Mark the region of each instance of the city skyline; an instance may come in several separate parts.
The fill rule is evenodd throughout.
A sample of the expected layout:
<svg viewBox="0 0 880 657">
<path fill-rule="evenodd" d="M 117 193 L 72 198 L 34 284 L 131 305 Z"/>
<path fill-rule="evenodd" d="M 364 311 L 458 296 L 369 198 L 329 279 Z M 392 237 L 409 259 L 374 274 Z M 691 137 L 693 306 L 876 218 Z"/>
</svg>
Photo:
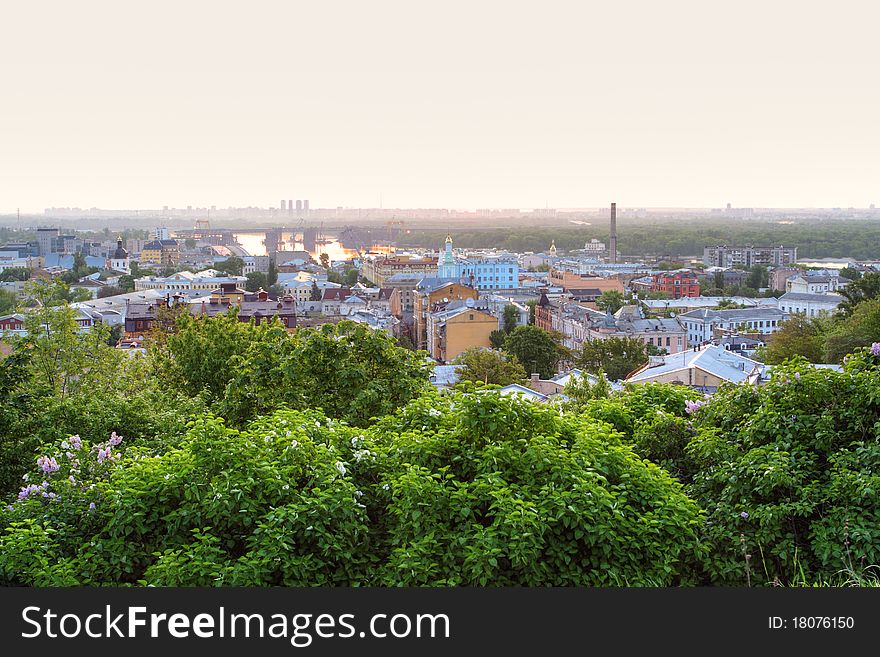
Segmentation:
<svg viewBox="0 0 880 657">
<path fill-rule="evenodd" d="M 692 1 L 662 5 L 633 2 L 597 7 L 571 2 L 546 2 L 539 13 L 528 3 L 447 3 L 438 11 L 390 1 L 372 3 L 334 2 L 305 7 L 270 1 L 242 12 L 234 3 L 157 3 L 141 14 L 113 3 L 17 5 L 6 10 L 10 30 L 0 45 L 4 60 L 21 62 L 0 75 L 7 101 L 0 112 L 0 213 L 41 212 L 47 207 L 184 207 L 209 200 L 219 207 L 272 206 L 280 198 L 310 197 L 314 206 L 500 208 L 603 207 L 613 198 L 633 207 L 718 207 L 735 198 L 740 207 L 867 207 L 878 198 L 880 136 L 872 110 L 880 104 L 880 90 L 873 84 L 873 31 L 880 11 L 867 2 L 847 2 L 834 14 L 790 2 L 744 2 L 723 10 Z"/>
</svg>

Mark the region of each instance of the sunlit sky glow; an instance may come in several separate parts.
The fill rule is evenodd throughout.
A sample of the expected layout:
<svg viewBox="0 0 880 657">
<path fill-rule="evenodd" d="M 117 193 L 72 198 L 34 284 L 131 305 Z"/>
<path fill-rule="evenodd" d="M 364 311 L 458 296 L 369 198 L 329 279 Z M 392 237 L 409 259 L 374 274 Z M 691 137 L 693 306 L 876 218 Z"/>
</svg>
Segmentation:
<svg viewBox="0 0 880 657">
<path fill-rule="evenodd" d="M 177 0 L 139 3 L 84 1 L 6 3 L 0 44 L 0 212 L 39 211 L 50 206 L 122 208 L 275 205 L 282 199 L 309 198 L 313 207 L 394 207 L 599 207 L 614 199 L 627 207 L 812 206 L 863 206 L 880 201 L 880 87 L 877 83 L 878 4 L 871 2 L 626 2 L 402 1 L 240 2 Z"/>
</svg>

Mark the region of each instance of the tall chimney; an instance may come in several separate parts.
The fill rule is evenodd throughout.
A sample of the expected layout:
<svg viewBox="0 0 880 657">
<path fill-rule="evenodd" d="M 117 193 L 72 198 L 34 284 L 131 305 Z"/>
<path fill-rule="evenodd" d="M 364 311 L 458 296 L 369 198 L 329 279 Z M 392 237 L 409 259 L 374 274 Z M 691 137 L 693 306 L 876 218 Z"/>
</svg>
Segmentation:
<svg viewBox="0 0 880 657">
<path fill-rule="evenodd" d="M 610 242 L 609 247 L 610 263 L 615 264 L 617 263 L 617 239 L 616 216 L 616 203 L 611 203 L 610 224 Z"/>
</svg>

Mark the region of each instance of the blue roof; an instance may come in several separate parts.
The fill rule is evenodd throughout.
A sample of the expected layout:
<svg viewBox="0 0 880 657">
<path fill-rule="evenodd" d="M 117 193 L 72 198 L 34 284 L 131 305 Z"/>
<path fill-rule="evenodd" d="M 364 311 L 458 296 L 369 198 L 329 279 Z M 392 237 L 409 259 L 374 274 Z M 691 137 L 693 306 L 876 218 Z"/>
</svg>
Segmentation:
<svg viewBox="0 0 880 657">
<path fill-rule="evenodd" d="M 61 266 L 67 269 L 72 269 L 74 266 L 74 255 L 64 255 L 57 253 L 52 253 L 44 256 L 44 267 Z M 85 262 L 90 267 L 105 268 L 106 260 L 102 258 L 94 256 L 85 256 Z"/>
</svg>

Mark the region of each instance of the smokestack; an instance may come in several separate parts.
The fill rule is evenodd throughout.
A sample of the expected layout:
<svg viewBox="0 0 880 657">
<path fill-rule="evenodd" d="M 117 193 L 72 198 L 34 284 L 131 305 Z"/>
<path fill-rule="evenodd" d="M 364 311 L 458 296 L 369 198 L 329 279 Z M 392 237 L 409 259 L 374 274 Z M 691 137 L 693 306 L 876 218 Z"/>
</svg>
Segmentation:
<svg viewBox="0 0 880 657">
<path fill-rule="evenodd" d="M 610 240 L 609 249 L 610 261 L 613 265 L 617 263 L 617 239 L 616 216 L 616 203 L 611 203 L 610 224 Z"/>
</svg>

